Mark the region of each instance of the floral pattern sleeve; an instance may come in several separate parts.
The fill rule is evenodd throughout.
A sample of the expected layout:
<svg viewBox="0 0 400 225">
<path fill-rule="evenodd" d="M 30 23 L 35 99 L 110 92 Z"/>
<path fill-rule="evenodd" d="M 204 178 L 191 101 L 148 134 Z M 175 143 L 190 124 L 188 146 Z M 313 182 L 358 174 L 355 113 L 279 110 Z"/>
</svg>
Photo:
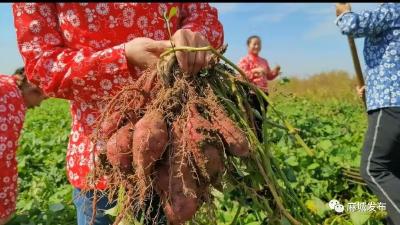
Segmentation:
<svg viewBox="0 0 400 225">
<path fill-rule="evenodd" d="M 17 171 L 16 150 L 18 145 L 18 141 L 23 124 L 26 108 L 23 102 L 23 99 L 21 94 L 13 79 L 9 76 L 3 75 L 0 74 L 0 218 L 7 218 L 15 211 L 17 194 Z"/>
<path fill-rule="evenodd" d="M 343 34 L 347 35 L 351 35 L 357 38 L 361 37 L 372 36 L 380 33 L 390 28 L 400 25 L 400 20 L 399 5 L 395 3 L 387 3 L 383 4 L 375 10 L 366 10 L 359 14 L 352 12 L 348 12 L 344 13 L 337 18 L 336 23 L 339 28 Z"/>
<path fill-rule="evenodd" d="M 248 79 L 252 79 L 253 78 L 251 70 L 251 67 L 249 61 L 248 62 L 247 58 L 243 58 L 239 61 L 238 66 L 246 75 Z"/>
<path fill-rule="evenodd" d="M 224 40 L 224 36 L 223 27 L 218 18 L 218 13 L 216 9 L 212 7 L 207 3 L 183 3 L 182 8 L 182 22 L 181 20 L 182 29 L 189 29 L 196 32 L 200 32 L 203 36 L 207 38 L 211 45 L 215 48 L 219 48 L 222 44 Z"/>
<path fill-rule="evenodd" d="M 125 78 L 129 76 L 129 70 L 125 55 L 124 44 L 120 44 L 115 46 L 96 51 L 89 47 L 83 46 L 78 49 L 67 47 L 64 39 L 68 39 L 68 32 L 61 32 L 60 25 L 64 23 L 64 19 L 58 20 L 56 3 L 14 3 L 13 6 L 15 27 L 17 28 L 17 39 L 20 52 L 25 62 L 25 71 L 30 81 L 40 86 L 48 96 L 74 100 L 83 101 L 98 100 L 100 96 L 112 94 L 113 88 L 113 81 L 117 74 Z M 64 16 L 67 20 L 74 20 L 74 14 Z"/>
</svg>

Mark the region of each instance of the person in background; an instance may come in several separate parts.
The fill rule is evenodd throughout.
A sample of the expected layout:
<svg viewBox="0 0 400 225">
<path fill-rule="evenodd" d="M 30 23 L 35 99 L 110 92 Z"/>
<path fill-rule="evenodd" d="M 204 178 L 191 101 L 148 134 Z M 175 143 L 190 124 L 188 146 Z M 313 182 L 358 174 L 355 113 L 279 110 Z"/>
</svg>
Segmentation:
<svg viewBox="0 0 400 225">
<path fill-rule="evenodd" d="M 248 79 L 260 88 L 265 92 L 268 93 L 268 81 L 273 80 L 280 74 L 280 66 L 278 65 L 271 71 L 268 61 L 260 56 L 259 55 L 261 48 L 261 40 L 259 36 L 253 35 L 248 38 L 247 40 L 248 54 L 240 60 L 238 65 L 240 69 L 244 71 Z"/>
<path fill-rule="evenodd" d="M 92 200 L 94 189 L 106 190 L 106 178 L 89 185 L 88 176 L 94 165 L 92 156 L 96 154 L 98 146 L 93 146 L 90 139 L 96 120 L 104 106 L 103 99 L 114 95 L 125 85 L 134 83 L 145 68 L 154 67 L 161 53 L 171 46 L 169 34 L 163 15 L 169 12 L 172 7 L 177 7 L 178 12 L 170 21 L 172 35 L 171 39 L 175 46 L 203 47 L 210 45 L 218 49 L 223 43 L 223 28 L 218 18 L 217 10 L 206 3 L 91 3 L 13 3 L 14 21 L 19 49 L 25 63 L 28 79 L 39 86 L 50 96 L 70 100 L 72 119 L 73 121 L 66 159 L 67 165 L 67 177 L 74 188 L 74 201 L 77 211 L 78 225 L 88 225 L 92 218 Z M 207 63 L 207 52 L 177 52 L 176 55 L 180 66 L 185 73 L 196 75 Z M 103 211 L 113 207 L 105 197 L 99 197 L 96 207 L 95 225 L 112 224 Z M 88 191 L 86 195 L 80 195 L 82 188 Z"/>
<path fill-rule="evenodd" d="M 273 69 L 271 71 L 268 61 L 260 56 L 259 55 L 261 48 L 261 38 L 256 35 L 248 37 L 247 42 L 248 54 L 240 60 L 238 65 L 241 70 L 245 73 L 250 82 L 256 85 L 268 95 L 268 81 L 274 80 L 280 73 L 280 66 L 278 65 Z M 252 92 L 250 92 L 250 102 L 254 108 L 259 109 L 260 105 L 256 95 Z M 262 118 L 256 118 L 256 126 L 259 131 L 262 125 Z M 264 101 L 265 108 L 269 104 L 265 101 Z"/>
<path fill-rule="evenodd" d="M 368 128 L 364 142 L 361 163 L 361 174 L 371 190 L 379 197 L 380 201 L 385 202 L 389 215 L 387 220 L 388 224 L 395 225 L 400 224 L 400 197 L 399 193 L 400 185 L 400 60 L 399 56 L 400 50 L 400 3 L 384 3 L 373 10 L 366 10 L 361 13 L 351 12 L 351 8 L 349 4 L 339 2 L 336 6 L 336 13 L 338 17 L 335 24 L 341 29 L 342 34 L 349 35 L 355 38 L 365 38 L 364 44 L 365 76 L 366 86 L 357 88 L 358 95 L 362 96 L 365 90 L 368 116 Z"/>
<path fill-rule="evenodd" d="M 27 108 L 32 108 L 39 105 L 45 97 L 40 89 L 36 86 L 28 82 L 24 73 L 24 68 L 16 69 L 15 75 L 12 76 L 0 74 L 0 225 L 4 224 L 10 219 L 16 208 L 17 188 L 17 169 L 16 152 L 18 145 L 18 141 L 23 125 L 25 114 Z"/>
</svg>

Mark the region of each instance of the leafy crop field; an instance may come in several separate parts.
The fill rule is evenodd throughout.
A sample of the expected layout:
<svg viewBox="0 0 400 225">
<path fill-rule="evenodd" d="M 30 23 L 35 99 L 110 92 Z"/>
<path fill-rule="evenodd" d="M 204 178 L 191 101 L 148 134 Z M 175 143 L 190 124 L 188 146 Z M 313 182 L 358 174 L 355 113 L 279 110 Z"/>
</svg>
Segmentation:
<svg viewBox="0 0 400 225">
<path fill-rule="evenodd" d="M 382 219 L 385 215 L 381 212 L 369 213 L 353 212 L 336 213 L 327 206 L 327 202 L 333 199 L 337 199 L 343 204 L 350 202 L 379 202 L 364 185 L 351 182 L 342 173 L 342 168 L 359 168 L 360 152 L 366 127 L 366 116 L 361 104 L 354 93 L 352 79 L 342 72 L 333 72 L 318 75 L 305 80 L 295 80 L 282 79 L 274 83 L 272 87 L 278 91 L 271 96 L 277 107 L 300 132 L 300 134 L 309 146 L 316 150 L 317 154 L 313 157 L 308 156 L 283 130 L 277 130 L 271 133 L 269 138 L 273 141 L 272 151 L 291 184 L 303 202 L 321 224 L 353 224 L 358 225 L 365 224 L 374 225 L 383 224 Z M 18 212 L 9 224 L 50 224 L 76 224 L 75 211 L 72 201 L 72 188 L 67 181 L 65 171 L 65 156 L 71 121 L 68 102 L 58 99 L 50 99 L 43 103 L 41 107 L 28 111 L 18 153 L 19 169 L 19 183 Z M 264 217 L 254 211 L 251 199 L 239 202 L 235 200 L 242 193 L 235 187 L 226 187 L 224 194 L 215 190 L 216 199 L 215 203 L 216 211 L 215 218 L 218 224 L 231 224 L 234 219 L 240 224 L 256 225 L 261 223 L 254 222 Z M 196 224 L 210 224 L 207 216 L 199 216 L 196 220 Z M 279 121 L 271 114 L 271 121 Z M 321 85 L 312 86 L 317 80 Z M 280 224 L 288 224 L 288 221 L 280 221 Z"/>
</svg>

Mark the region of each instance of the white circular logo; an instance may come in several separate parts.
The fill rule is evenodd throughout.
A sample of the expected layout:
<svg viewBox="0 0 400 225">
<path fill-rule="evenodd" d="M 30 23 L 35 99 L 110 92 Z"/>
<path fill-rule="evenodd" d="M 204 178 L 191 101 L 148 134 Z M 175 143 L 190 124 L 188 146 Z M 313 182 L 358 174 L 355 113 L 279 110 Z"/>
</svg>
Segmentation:
<svg viewBox="0 0 400 225">
<path fill-rule="evenodd" d="M 332 199 L 334 200 L 331 200 L 328 204 L 331 209 L 334 210 L 336 205 L 340 204 L 338 200 Z"/>
<path fill-rule="evenodd" d="M 339 204 L 335 205 L 335 211 L 339 213 L 342 213 L 344 210 L 344 206 L 342 204 Z"/>
<path fill-rule="evenodd" d="M 331 208 L 333 210 L 334 210 L 339 213 L 342 213 L 344 210 L 344 206 L 341 204 L 340 203 L 338 200 L 334 199 L 332 200 L 328 203 L 330 209 Z"/>
</svg>

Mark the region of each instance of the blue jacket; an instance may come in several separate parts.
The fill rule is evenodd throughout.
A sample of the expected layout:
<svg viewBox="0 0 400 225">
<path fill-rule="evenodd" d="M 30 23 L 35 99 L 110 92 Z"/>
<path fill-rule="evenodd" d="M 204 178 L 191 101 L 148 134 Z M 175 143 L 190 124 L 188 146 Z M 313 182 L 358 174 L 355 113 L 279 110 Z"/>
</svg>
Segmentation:
<svg viewBox="0 0 400 225">
<path fill-rule="evenodd" d="M 366 87 L 366 98 L 368 111 L 381 108 L 390 107 L 400 107 L 400 3 L 384 3 L 374 10 L 366 10 L 359 14 L 352 12 L 345 12 L 336 19 L 336 24 L 340 29 L 343 34 L 352 36 L 355 38 L 365 37 L 364 50 L 364 57 L 366 65 L 364 76 Z"/>
</svg>

